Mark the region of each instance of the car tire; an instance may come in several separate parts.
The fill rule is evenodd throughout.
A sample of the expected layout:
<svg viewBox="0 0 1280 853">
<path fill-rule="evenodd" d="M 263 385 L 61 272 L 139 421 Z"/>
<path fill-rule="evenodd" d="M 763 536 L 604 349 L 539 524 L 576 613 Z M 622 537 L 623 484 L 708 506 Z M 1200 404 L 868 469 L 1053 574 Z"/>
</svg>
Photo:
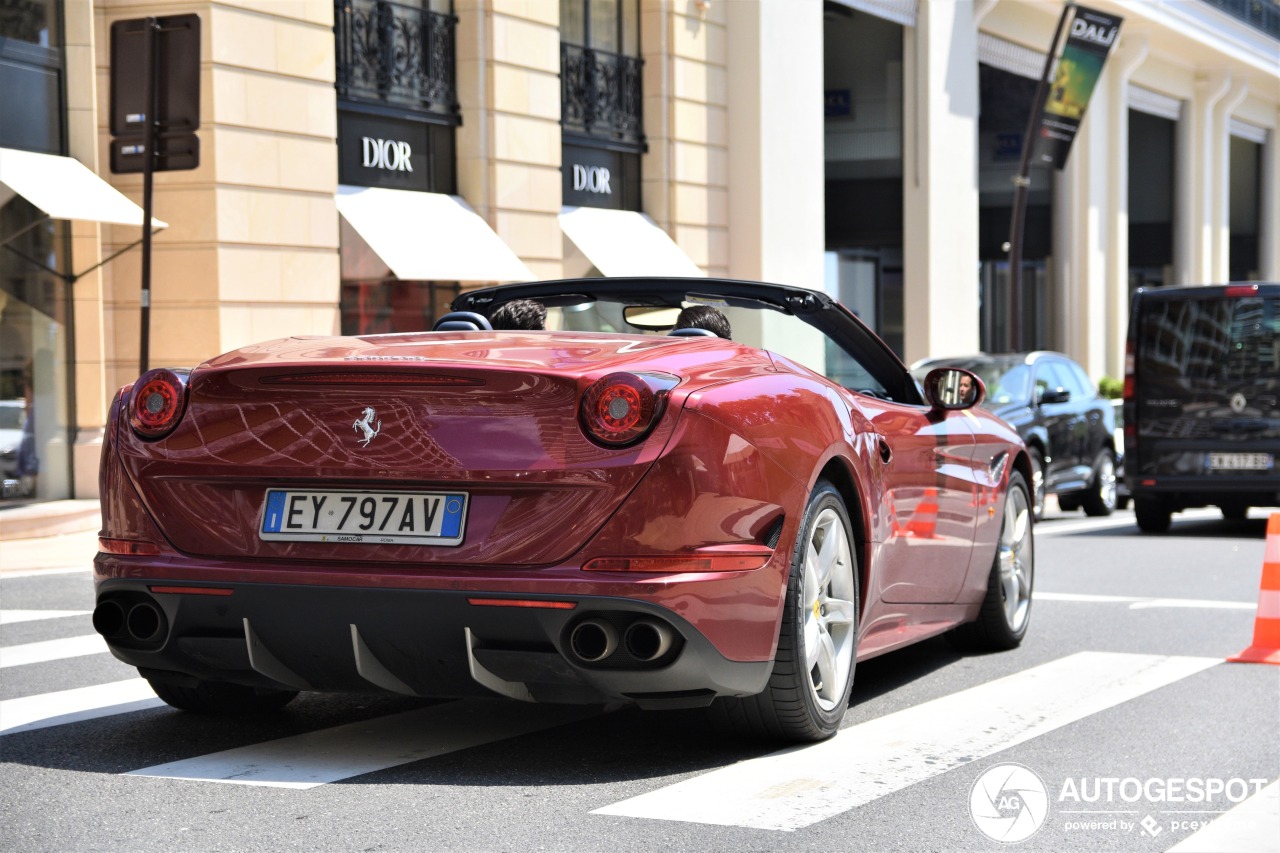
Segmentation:
<svg viewBox="0 0 1280 853">
<path fill-rule="evenodd" d="M 270 712 L 282 708 L 298 695 L 298 691 L 257 688 L 222 682 L 198 681 L 192 686 L 166 681 L 148 679 L 149 684 L 159 698 L 169 705 L 180 710 L 205 714 L 229 716 Z"/>
<path fill-rule="evenodd" d="M 1219 507 L 1222 515 L 1225 520 L 1234 521 L 1243 521 L 1248 518 L 1249 506 L 1237 503 L 1228 503 Z"/>
<path fill-rule="evenodd" d="M 987 590 L 977 620 L 956 627 L 946 636 L 953 645 L 968 651 L 1001 651 L 1016 648 L 1025 636 L 1029 623 L 1034 581 L 1034 525 L 1030 491 L 1021 473 L 1014 471 L 1009 482 L 998 544 L 989 577 Z"/>
<path fill-rule="evenodd" d="M 1118 492 L 1114 455 L 1109 449 L 1103 449 L 1095 463 L 1092 480 L 1089 490 L 1083 495 L 1082 504 L 1086 515 L 1093 517 L 1109 516 L 1116 509 Z"/>
<path fill-rule="evenodd" d="M 1149 498 L 1135 497 L 1134 502 L 1134 507 L 1137 524 L 1140 530 L 1145 533 L 1163 533 L 1168 531 L 1170 527 L 1172 514 L 1167 505 L 1160 498 Z"/>
<path fill-rule="evenodd" d="M 1118 495 L 1116 502 L 1116 509 L 1122 511 L 1128 509 L 1130 502 L 1130 497 L 1126 495 Z"/>
<path fill-rule="evenodd" d="M 1081 508 L 1081 502 L 1079 497 L 1074 494 L 1065 495 L 1059 494 L 1057 498 L 1059 509 L 1064 512 L 1073 512 Z"/>
<path fill-rule="evenodd" d="M 1044 460 L 1042 452 L 1038 448 L 1032 447 L 1028 449 L 1032 475 L 1031 482 L 1032 508 L 1035 521 L 1043 520 L 1045 512 L 1046 491 L 1044 473 Z"/>
<path fill-rule="evenodd" d="M 859 603 L 857 567 L 847 510 L 839 493 L 831 484 L 821 480 L 808 502 L 792 560 L 773 671 L 765 690 L 755 696 L 718 698 L 711 710 L 713 720 L 750 736 L 798 741 L 818 741 L 834 736 L 847 708 L 854 677 Z"/>
</svg>

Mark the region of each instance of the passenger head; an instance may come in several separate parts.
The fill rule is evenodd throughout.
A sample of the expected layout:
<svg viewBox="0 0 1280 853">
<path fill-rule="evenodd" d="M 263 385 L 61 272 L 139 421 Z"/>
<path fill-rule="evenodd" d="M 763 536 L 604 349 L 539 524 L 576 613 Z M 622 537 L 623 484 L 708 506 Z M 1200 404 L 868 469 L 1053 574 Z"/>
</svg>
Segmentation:
<svg viewBox="0 0 1280 853">
<path fill-rule="evenodd" d="M 682 309 L 677 318 L 674 329 L 699 328 L 708 330 L 723 338 L 731 338 L 731 327 L 729 321 L 721 311 L 709 305 L 694 305 Z"/>
<path fill-rule="evenodd" d="M 516 299 L 501 305 L 492 314 L 490 321 L 494 330 L 541 330 L 545 328 L 547 310 L 539 301 L 528 299 Z"/>
</svg>

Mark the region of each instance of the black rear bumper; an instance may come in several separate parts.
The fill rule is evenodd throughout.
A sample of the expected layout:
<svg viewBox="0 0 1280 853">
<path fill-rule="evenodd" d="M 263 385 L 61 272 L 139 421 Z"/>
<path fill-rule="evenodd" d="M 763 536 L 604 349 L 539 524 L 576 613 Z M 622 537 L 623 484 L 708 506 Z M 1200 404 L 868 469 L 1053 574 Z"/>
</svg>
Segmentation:
<svg viewBox="0 0 1280 853">
<path fill-rule="evenodd" d="M 643 707 L 683 707 L 705 704 L 718 695 L 751 695 L 765 688 L 773 663 L 729 661 L 689 623 L 664 607 L 618 598 L 520 596 L 520 606 L 502 606 L 516 596 L 450 591 L 242 584 L 196 585 L 114 578 L 100 583 L 95 623 L 115 656 L 153 679 L 222 681 L 258 687 L 337 692 L 383 691 L 438 698 L 499 694 L 530 701 L 571 703 L 632 702 Z M 584 660 L 578 640 L 585 624 L 598 643 L 599 660 Z M 659 653 L 656 645 L 629 642 L 641 634 L 669 639 Z"/>
</svg>

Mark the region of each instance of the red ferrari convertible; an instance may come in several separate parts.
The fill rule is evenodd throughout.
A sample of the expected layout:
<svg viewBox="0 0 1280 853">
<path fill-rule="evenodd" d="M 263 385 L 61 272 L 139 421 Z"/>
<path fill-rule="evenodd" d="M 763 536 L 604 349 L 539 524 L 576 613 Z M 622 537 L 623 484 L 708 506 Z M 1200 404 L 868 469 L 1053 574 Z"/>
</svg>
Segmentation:
<svg viewBox="0 0 1280 853">
<path fill-rule="evenodd" d="M 242 348 L 188 370 L 154 369 L 116 395 L 101 464 L 102 523 L 93 622 L 117 658 L 136 667 L 168 704 L 194 712 L 239 713 L 279 708 L 302 691 L 388 691 L 426 698 L 498 694 L 525 702 L 629 703 L 651 709 L 708 706 L 723 723 L 760 736 L 812 741 L 834 734 L 848 705 L 856 662 L 946 632 L 963 645 L 1002 650 L 1018 646 L 1028 627 L 1034 565 L 1028 455 L 1014 430 L 978 407 L 982 384 L 970 371 L 944 367 L 917 384 L 897 357 L 849 311 L 822 293 L 789 286 L 710 279 L 593 279 L 500 286 L 464 293 L 432 332 L 356 337 L 291 337 Z M 692 304 L 718 308 L 738 336 L 766 342 L 762 350 L 698 329 L 673 330 L 679 310 Z M 494 331 L 488 319 L 515 299 L 533 299 L 547 310 L 545 330 Z"/>
</svg>

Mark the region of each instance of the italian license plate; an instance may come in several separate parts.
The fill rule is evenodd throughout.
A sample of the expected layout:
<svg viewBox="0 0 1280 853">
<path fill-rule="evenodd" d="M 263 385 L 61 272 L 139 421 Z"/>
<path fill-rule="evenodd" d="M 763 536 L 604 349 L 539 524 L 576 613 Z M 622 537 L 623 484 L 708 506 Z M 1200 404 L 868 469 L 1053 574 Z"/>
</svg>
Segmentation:
<svg viewBox="0 0 1280 853">
<path fill-rule="evenodd" d="M 416 544 L 454 546 L 462 544 L 469 496 L 461 492 L 382 493 L 376 492 L 283 490 L 271 489 L 267 492 L 260 528 L 260 538 L 264 540 L 380 544 L 412 543 Z"/>
<path fill-rule="evenodd" d="M 1215 452 L 1208 454 L 1208 468 L 1217 471 L 1268 471 L 1272 469 L 1274 464 L 1273 454 L 1268 453 Z"/>
</svg>

